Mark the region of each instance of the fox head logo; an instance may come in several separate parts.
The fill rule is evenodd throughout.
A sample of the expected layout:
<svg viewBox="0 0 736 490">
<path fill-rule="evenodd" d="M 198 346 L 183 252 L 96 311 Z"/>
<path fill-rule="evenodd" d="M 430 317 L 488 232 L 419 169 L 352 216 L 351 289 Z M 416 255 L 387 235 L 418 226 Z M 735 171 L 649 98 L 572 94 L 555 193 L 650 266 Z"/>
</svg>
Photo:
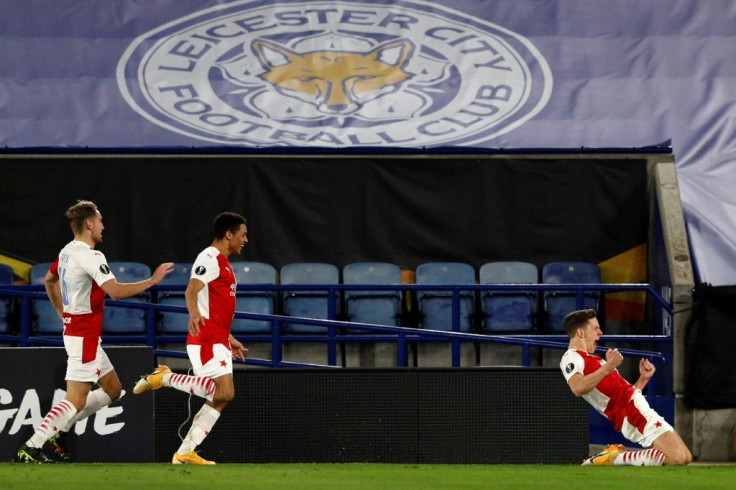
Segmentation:
<svg viewBox="0 0 736 490">
<path fill-rule="evenodd" d="M 365 53 L 334 50 L 317 50 L 304 53 L 299 53 L 278 43 L 263 39 L 256 39 L 250 46 L 265 71 L 260 76 L 282 95 L 313 104 L 321 114 L 346 115 L 355 112 L 366 102 L 396 91 L 412 76 L 405 68 L 414 50 L 412 41 L 403 39 L 387 42 Z"/>
<path fill-rule="evenodd" d="M 138 36 L 126 49 L 117 66 L 117 82 L 123 98 L 138 114 L 169 131 L 216 144 L 264 146 L 389 147 L 479 144 L 518 128 L 541 111 L 550 99 L 553 83 L 552 71 L 537 47 L 530 40 L 509 29 L 434 2 L 412 0 L 260 1 L 227 1 L 162 25 Z"/>
</svg>

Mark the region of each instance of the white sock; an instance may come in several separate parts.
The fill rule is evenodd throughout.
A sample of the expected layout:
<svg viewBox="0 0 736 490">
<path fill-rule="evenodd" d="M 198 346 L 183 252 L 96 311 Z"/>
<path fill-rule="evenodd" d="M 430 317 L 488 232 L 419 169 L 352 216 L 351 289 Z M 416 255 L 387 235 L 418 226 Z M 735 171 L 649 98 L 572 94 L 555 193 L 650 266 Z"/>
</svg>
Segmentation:
<svg viewBox="0 0 736 490">
<path fill-rule="evenodd" d="M 101 389 L 97 389 L 92 391 L 88 394 L 85 406 L 81 411 L 77 412 L 75 416 L 61 429 L 61 432 L 68 432 L 71 430 L 75 423 L 93 414 L 102 408 L 110 404 L 112 401 L 105 391 Z"/>
<path fill-rule="evenodd" d="M 621 452 L 614 460 L 612 464 L 614 466 L 622 465 L 645 466 L 662 466 L 665 458 L 665 454 L 655 448 L 651 448 L 646 450 L 632 451 Z"/>
<path fill-rule="evenodd" d="M 36 430 L 34 434 L 26 443 L 28 447 L 41 448 L 45 443 L 49 439 L 58 432 L 61 428 L 66 426 L 69 421 L 76 415 L 77 410 L 72 403 L 65 399 L 61 399 L 47 414 L 40 425 Z"/>
<path fill-rule="evenodd" d="M 162 382 L 163 386 L 170 387 L 205 399 L 213 402 L 216 386 L 215 381 L 210 378 L 199 376 L 193 376 L 174 373 L 163 375 Z"/>
<path fill-rule="evenodd" d="M 202 442 L 210 432 L 220 416 L 219 412 L 205 403 L 194 418 L 190 429 L 176 453 L 183 455 L 195 450 Z"/>
</svg>

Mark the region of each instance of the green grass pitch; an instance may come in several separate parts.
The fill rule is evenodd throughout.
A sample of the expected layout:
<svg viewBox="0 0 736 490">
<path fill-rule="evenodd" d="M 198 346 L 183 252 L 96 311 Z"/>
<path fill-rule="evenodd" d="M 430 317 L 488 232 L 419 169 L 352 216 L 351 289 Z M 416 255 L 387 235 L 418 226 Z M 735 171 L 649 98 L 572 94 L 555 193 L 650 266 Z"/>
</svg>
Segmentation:
<svg viewBox="0 0 736 490">
<path fill-rule="evenodd" d="M 542 489 L 548 490 L 557 489 L 626 488 L 657 489 L 736 489 L 736 465 L 673 467 L 592 467 L 541 465 L 411 465 L 389 464 L 222 464 L 214 466 L 182 466 L 167 464 L 75 464 L 40 465 L 0 463 L 0 489 L 118 489 L 158 489 L 213 488 L 314 490 L 377 489 Z"/>
</svg>

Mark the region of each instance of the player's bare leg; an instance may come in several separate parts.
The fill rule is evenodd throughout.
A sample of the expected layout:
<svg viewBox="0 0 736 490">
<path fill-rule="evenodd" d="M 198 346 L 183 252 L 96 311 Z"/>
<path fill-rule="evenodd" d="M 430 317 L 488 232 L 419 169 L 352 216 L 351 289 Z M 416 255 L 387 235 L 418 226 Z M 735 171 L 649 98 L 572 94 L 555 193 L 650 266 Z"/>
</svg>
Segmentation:
<svg viewBox="0 0 736 490">
<path fill-rule="evenodd" d="M 692 461 L 692 455 L 682 439 L 675 431 L 671 431 L 665 433 L 660 436 L 653 442 L 652 446 L 665 454 L 664 465 L 689 465 Z"/>
<path fill-rule="evenodd" d="M 100 378 L 97 382 L 98 386 L 108 395 L 111 401 L 115 401 L 121 396 L 122 390 L 122 385 L 117 373 L 113 370 L 108 373 Z"/>
<path fill-rule="evenodd" d="M 233 399 L 235 394 L 233 376 L 232 374 L 226 374 L 213 379 L 216 386 L 215 394 L 212 402 L 206 402 L 213 408 L 219 412 L 222 412 L 226 405 Z"/>
</svg>

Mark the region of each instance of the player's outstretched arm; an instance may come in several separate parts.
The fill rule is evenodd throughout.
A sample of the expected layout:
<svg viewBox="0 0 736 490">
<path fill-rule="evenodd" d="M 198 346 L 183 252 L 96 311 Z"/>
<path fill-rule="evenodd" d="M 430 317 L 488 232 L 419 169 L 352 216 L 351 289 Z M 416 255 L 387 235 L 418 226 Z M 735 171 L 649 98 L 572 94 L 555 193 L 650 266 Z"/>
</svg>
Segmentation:
<svg viewBox="0 0 736 490">
<path fill-rule="evenodd" d="M 119 300 L 138 295 L 149 288 L 159 283 L 165 276 L 173 271 L 175 265 L 171 262 L 160 264 L 150 278 L 145 280 L 133 283 L 120 283 L 115 279 L 111 279 L 101 285 L 102 288 L 108 296 L 114 300 Z"/>
</svg>

